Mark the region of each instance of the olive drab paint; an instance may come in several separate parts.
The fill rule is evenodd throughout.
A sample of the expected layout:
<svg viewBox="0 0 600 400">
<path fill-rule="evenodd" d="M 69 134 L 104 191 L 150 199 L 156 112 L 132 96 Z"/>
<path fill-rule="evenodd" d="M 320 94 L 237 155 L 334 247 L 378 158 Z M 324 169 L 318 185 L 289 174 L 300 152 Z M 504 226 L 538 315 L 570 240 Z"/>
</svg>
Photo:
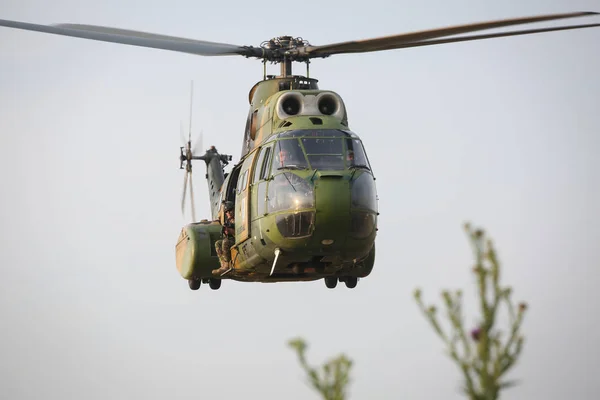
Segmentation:
<svg viewBox="0 0 600 400">
<path fill-rule="evenodd" d="M 191 223 L 183 228 L 177 247 L 177 268 L 184 279 L 209 281 L 215 277 L 209 272 L 219 264 L 212 246 L 217 239 L 216 229 L 223 221 L 221 202 L 226 200 L 235 202 L 235 244 L 232 248 L 232 269 L 217 278 L 252 282 L 310 281 L 327 277 L 343 280 L 367 277 L 373 269 L 377 228 L 377 198 L 373 173 L 360 138 L 350 130 L 346 108 L 341 96 L 331 90 L 320 90 L 315 79 L 295 76 L 272 78 L 257 83 L 249 92 L 250 108 L 247 120 L 241 159 L 226 175 L 218 153 L 201 157 L 206 163 L 209 186 L 221 181 L 221 189 L 211 198 L 212 212 L 212 222 Z M 364 157 L 357 168 L 346 160 L 347 153 L 353 153 L 352 146 Z M 356 181 L 366 192 L 359 195 L 367 197 L 368 201 L 352 199 Z M 372 181 L 370 185 L 360 184 L 365 179 Z M 277 248 L 280 253 L 274 266 Z"/>
</svg>

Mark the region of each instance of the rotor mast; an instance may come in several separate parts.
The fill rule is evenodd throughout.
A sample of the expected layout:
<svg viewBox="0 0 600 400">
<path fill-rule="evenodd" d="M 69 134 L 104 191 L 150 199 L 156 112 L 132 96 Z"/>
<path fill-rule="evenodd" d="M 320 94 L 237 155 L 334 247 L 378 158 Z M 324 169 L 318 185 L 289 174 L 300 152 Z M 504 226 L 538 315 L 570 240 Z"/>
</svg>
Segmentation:
<svg viewBox="0 0 600 400">
<path fill-rule="evenodd" d="M 301 39 L 295 39 L 290 36 L 283 36 L 278 38 L 282 47 L 281 50 L 283 56 L 283 60 L 281 61 L 280 70 L 281 77 L 285 77 L 292 76 L 292 64 L 293 60 L 290 56 L 290 49 L 297 47 L 299 43 L 303 45 L 304 43 L 301 42 Z"/>
<path fill-rule="evenodd" d="M 300 55 L 299 49 L 300 49 L 310 46 L 309 42 L 299 37 L 295 38 L 291 36 L 280 36 L 261 43 L 261 47 L 268 56 L 267 57 L 269 61 L 280 64 L 280 77 L 291 77 L 293 73 L 292 64 L 294 61 L 299 62 L 308 61 L 308 57 L 305 55 Z"/>
<path fill-rule="evenodd" d="M 281 77 L 287 77 L 292 76 L 292 60 L 288 57 L 284 56 L 283 60 L 280 64 L 280 71 Z"/>
</svg>

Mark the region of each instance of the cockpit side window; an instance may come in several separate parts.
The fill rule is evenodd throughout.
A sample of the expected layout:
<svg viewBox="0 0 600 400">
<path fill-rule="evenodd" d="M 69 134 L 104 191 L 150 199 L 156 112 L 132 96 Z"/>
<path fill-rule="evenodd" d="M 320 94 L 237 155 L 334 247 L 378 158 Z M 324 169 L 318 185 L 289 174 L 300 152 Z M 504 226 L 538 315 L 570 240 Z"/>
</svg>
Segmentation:
<svg viewBox="0 0 600 400">
<path fill-rule="evenodd" d="M 270 164 L 273 154 L 273 146 L 272 146 L 265 148 L 265 157 L 262 164 L 260 176 L 260 179 L 263 180 L 267 179 L 269 177 L 270 169 Z"/>
<path fill-rule="evenodd" d="M 262 147 L 254 168 L 253 185 L 256 185 L 252 192 L 256 193 L 253 202 L 253 206 L 251 209 L 251 216 L 252 220 L 262 217 L 266 212 L 267 180 L 270 168 L 270 158 L 273 149 L 272 142 Z"/>
<path fill-rule="evenodd" d="M 346 163 L 349 168 L 356 167 L 364 167 L 370 169 L 370 166 L 363 146 L 360 140 L 356 139 L 347 139 L 346 142 L 347 149 L 346 154 Z"/>
<path fill-rule="evenodd" d="M 256 162 L 256 166 L 255 166 L 251 184 L 253 184 L 261 180 L 262 175 L 261 173 L 263 169 L 264 171 L 264 164 L 266 156 L 268 156 L 269 147 L 263 147 L 260 149 L 260 153 Z"/>
<path fill-rule="evenodd" d="M 273 155 L 272 159 L 273 163 L 272 173 L 275 174 L 277 170 L 286 168 L 291 169 L 308 169 L 308 164 L 301 147 L 297 139 L 280 139 L 275 143 Z"/>
</svg>

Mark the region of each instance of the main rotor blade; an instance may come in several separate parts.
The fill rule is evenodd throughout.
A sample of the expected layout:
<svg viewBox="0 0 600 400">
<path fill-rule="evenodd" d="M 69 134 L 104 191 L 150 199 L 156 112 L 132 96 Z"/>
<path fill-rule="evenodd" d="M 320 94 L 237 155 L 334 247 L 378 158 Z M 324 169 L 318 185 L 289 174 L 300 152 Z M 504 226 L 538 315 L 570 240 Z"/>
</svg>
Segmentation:
<svg viewBox="0 0 600 400">
<path fill-rule="evenodd" d="M 219 56 L 236 55 L 262 57 L 262 49 L 228 44 L 196 40 L 122 29 L 98 26 L 74 24 L 43 25 L 0 19 L 0 26 L 80 38 L 108 42 L 138 46 L 186 53 L 205 56 Z"/>
<path fill-rule="evenodd" d="M 410 47 L 406 44 L 411 43 L 417 46 L 419 42 L 449 36 L 484 30 L 537 22 L 594 15 L 600 14 L 596 12 L 576 12 L 570 13 L 556 14 L 508 19 L 476 23 L 415 32 L 362 40 L 343 42 L 319 46 L 309 46 L 299 49 L 299 54 L 306 54 L 310 57 L 323 57 L 335 54 L 369 52 Z"/>
<path fill-rule="evenodd" d="M 595 27 L 600 27 L 600 23 L 593 24 L 570 26 L 563 26 L 557 27 L 526 30 L 506 32 L 490 34 L 465 36 L 456 38 L 441 39 L 424 41 L 406 44 L 395 48 L 406 48 L 442 44 L 469 41 L 503 37 L 514 36 L 538 33 L 556 31 L 576 29 Z"/>
</svg>

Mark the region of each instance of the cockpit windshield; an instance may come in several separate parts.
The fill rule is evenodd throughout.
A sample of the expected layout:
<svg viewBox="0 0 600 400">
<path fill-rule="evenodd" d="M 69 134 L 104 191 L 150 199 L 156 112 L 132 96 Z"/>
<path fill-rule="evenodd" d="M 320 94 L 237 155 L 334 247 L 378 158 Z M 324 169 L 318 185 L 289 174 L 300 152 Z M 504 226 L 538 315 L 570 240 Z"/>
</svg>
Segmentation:
<svg viewBox="0 0 600 400">
<path fill-rule="evenodd" d="M 273 161 L 273 172 L 279 169 L 301 169 L 338 170 L 360 168 L 371 170 L 366 154 L 360 139 L 352 132 L 339 130 L 323 129 L 321 130 L 297 130 L 281 133 L 275 145 Z"/>
<path fill-rule="evenodd" d="M 340 170 L 345 168 L 344 161 L 344 155 L 343 142 L 341 138 L 305 137 L 300 139 L 301 140 L 309 160 L 310 164 L 313 169 L 328 170 Z"/>
<path fill-rule="evenodd" d="M 297 139 L 283 139 L 276 142 L 274 150 L 273 165 L 272 169 L 273 173 L 279 169 L 287 168 L 288 169 L 308 169 L 308 165 L 304 154 Z"/>
</svg>

